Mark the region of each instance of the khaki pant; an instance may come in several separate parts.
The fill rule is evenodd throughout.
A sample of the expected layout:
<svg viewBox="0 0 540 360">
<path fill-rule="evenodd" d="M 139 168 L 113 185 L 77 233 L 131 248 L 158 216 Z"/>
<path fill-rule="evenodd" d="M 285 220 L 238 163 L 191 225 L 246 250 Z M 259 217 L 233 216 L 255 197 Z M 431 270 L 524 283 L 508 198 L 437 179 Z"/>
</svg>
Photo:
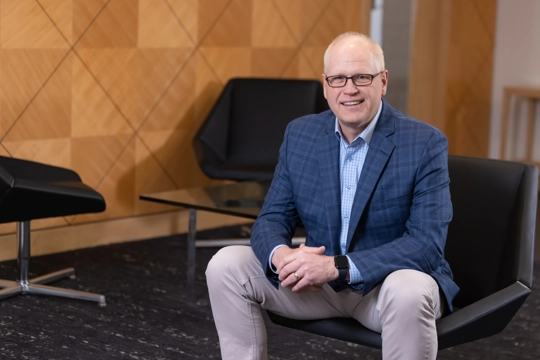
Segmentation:
<svg viewBox="0 0 540 360">
<path fill-rule="evenodd" d="M 364 297 L 361 293 L 350 289 L 336 293 L 330 286 L 325 285 L 320 293 L 309 292 L 301 294 L 293 293 L 290 289 L 281 287 L 278 291 L 267 279 L 259 262 L 250 247 L 242 246 L 230 246 L 220 250 L 209 262 L 206 272 L 207 281 L 213 315 L 219 338 L 223 360 L 267 360 L 266 331 L 261 310 L 265 309 L 286 317 L 298 319 L 318 319 L 332 317 L 352 317 L 368 328 L 382 334 L 382 352 L 384 360 L 403 359 L 417 360 L 424 359 L 436 359 L 437 351 L 437 336 L 435 322 L 441 315 L 439 289 L 435 280 L 425 273 L 413 270 L 400 270 L 388 275 L 384 282 Z"/>
</svg>

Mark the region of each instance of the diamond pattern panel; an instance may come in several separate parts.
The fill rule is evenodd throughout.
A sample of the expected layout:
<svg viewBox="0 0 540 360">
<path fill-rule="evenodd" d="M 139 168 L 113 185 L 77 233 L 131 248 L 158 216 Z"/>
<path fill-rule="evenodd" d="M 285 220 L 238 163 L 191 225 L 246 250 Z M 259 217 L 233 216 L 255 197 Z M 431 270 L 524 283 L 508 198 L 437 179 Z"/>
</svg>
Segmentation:
<svg viewBox="0 0 540 360">
<path fill-rule="evenodd" d="M 164 48 L 187 47 L 193 47 L 192 40 L 189 38 L 174 12 L 172 12 L 165 0 L 139 0 L 139 18 L 138 47 Z"/>
<path fill-rule="evenodd" d="M 63 138 L 61 139 L 35 140 L 8 142 L 3 142 L 3 144 L 10 155 L 16 158 L 30 159 L 34 161 L 42 162 L 57 166 L 66 167 L 70 167 L 71 165 L 70 159 L 71 149 L 70 138 Z"/>
<path fill-rule="evenodd" d="M 56 26 L 60 33 L 70 45 L 73 43 L 73 19 L 74 7 L 73 0 L 64 0 L 60 1 L 56 0 L 39 0 L 38 3 L 43 9 L 47 16 L 51 18 L 53 24 Z"/>
<path fill-rule="evenodd" d="M 295 49 L 281 48 L 274 48 L 270 49 L 253 49 L 252 52 L 251 63 L 252 75 L 256 77 L 281 77 L 285 70 L 292 63 L 295 53 Z M 291 76 L 294 78 L 297 76 Z"/>
<path fill-rule="evenodd" d="M 8 132 L 46 83 L 66 55 L 66 50 L 54 49 L 0 49 L 0 76 L 2 80 L 0 86 L 2 90 L 0 122 L 0 131 L 2 135 L 0 138 L 4 138 Z"/>
<path fill-rule="evenodd" d="M 343 0 L 339 1 L 333 1 L 328 4 L 317 19 L 315 24 L 307 36 L 306 43 L 307 46 L 316 46 L 325 48 L 335 38 L 335 34 L 339 34 L 356 28 L 361 21 L 362 11 L 362 2 L 355 0 Z"/>
<path fill-rule="evenodd" d="M 69 46 L 64 37 L 58 31 L 38 2 L 34 0 L 2 0 L 0 3 L 2 11 L 0 19 L 1 29 L 0 33 L 2 38 L 1 42 L 3 48 L 21 48 L 25 49 L 34 48 L 66 48 Z"/>
<path fill-rule="evenodd" d="M 318 20 L 325 11 L 332 0 L 298 0 L 294 1 L 286 0 L 274 0 L 275 4 L 290 30 L 297 41 L 303 41 L 310 33 Z M 352 29 L 358 29 L 358 25 L 351 28 Z"/>
<path fill-rule="evenodd" d="M 168 87 L 162 98 L 152 110 L 149 117 L 140 130 L 140 132 L 171 129 L 181 127 L 191 129 L 194 110 L 193 107 L 196 95 L 193 89 L 196 79 L 194 64 L 190 61 L 183 69 L 172 77 L 167 78 L 173 81 Z"/>
<path fill-rule="evenodd" d="M 6 148 L 2 145 L 1 147 L 0 145 L 0 156 L 8 156 L 10 155 Z"/>
<path fill-rule="evenodd" d="M 0 1 L 0 155 L 27 159 L 70 168 L 78 172 L 84 181 L 102 194 L 108 203 L 104 213 L 40 220 L 33 224 L 34 229 L 116 219 L 171 210 L 168 206 L 138 201 L 138 194 L 215 183 L 204 176 L 197 165 L 191 141 L 228 80 L 234 76 L 257 77 L 320 78 L 323 54 L 328 42 L 344 30 L 361 30 L 360 13 L 369 7 L 369 1 L 336 0 L 5 0 Z M 0 225 L 0 234 L 14 232 L 13 224 Z"/>
<path fill-rule="evenodd" d="M 184 140 L 179 139 L 169 132 L 161 133 L 157 132 L 146 138 L 146 142 L 152 145 L 157 145 L 152 148 L 148 146 L 140 140 L 136 140 L 136 168 L 134 188 L 136 194 L 143 192 L 154 192 L 166 190 L 171 190 L 177 188 L 169 174 L 166 173 L 158 161 L 161 156 L 162 162 L 164 157 L 168 157 L 166 153 L 170 153 L 163 145 L 166 143 L 176 146 L 183 146 L 182 142 L 178 143 L 173 140 Z M 170 209 L 170 206 L 158 204 L 137 201 L 135 204 L 135 214 L 141 214 Z M 182 157 L 175 156 L 176 161 L 181 162 Z M 175 152 L 175 155 L 180 153 Z"/>
<path fill-rule="evenodd" d="M 231 0 L 198 0 L 197 15 L 198 22 L 197 31 L 197 37 L 199 45 L 203 39 L 207 36 L 209 31 L 214 27 L 215 23 L 219 20 L 223 13 L 228 7 Z M 175 10 L 179 8 L 180 4 L 177 2 L 183 0 L 179 0 L 172 3 Z M 192 13 L 191 17 L 192 15 L 196 13 Z"/>
<path fill-rule="evenodd" d="M 414 35 L 410 72 L 409 96 L 408 107 L 411 115 L 440 128 L 448 138 L 450 153 L 454 154 L 484 157 L 488 155 L 488 150 L 495 29 L 497 10 L 497 0 L 458 0 L 434 2 L 429 0 L 416 0 L 415 12 Z M 393 78 L 390 74 L 390 85 Z"/>
<path fill-rule="evenodd" d="M 238 47 L 247 46 L 251 46 L 252 18 L 252 0 L 231 0 L 227 5 L 223 12 L 212 25 L 209 33 L 202 42 L 203 46 Z"/>
<path fill-rule="evenodd" d="M 487 156 L 488 147 L 492 77 L 495 28 L 496 1 L 472 0 L 474 1 L 459 0 L 452 2 L 450 25 L 447 67 L 447 81 L 446 96 L 447 118 L 445 131 L 449 139 L 449 151 L 453 153 L 475 156 Z"/>
<path fill-rule="evenodd" d="M 237 77 L 248 77 L 251 73 L 251 47 L 201 47 L 200 50 L 203 55 L 209 63 L 211 68 L 213 69 L 222 83 L 226 83 L 230 78 Z"/>
<path fill-rule="evenodd" d="M 51 74 L 42 87 L 21 114 L 5 138 L 5 141 L 16 141 L 55 138 L 69 138 L 71 131 L 71 100 L 72 58 L 71 53 L 62 60 L 59 65 Z M 55 114 L 55 117 L 43 117 L 43 114 Z"/>
<path fill-rule="evenodd" d="M 139 0 L 109 0 L 95 18 L 79 41 L 78 46 L 83 47 L 95 47 L 99 48 L 106 47 L 117 47 L 121 48 L 137 46 L 138 26 L 138 8 Z"/>
<path fill-rule="evenodd" d="M 73 10 L 72 17 L 73 21 L 71 26 L 72 32 L 71 44 L 73 45 L 79 41 L 81 37 L 93 23 L 104 9 L 109 5 L 109 0 L 94 0 L 90 1 L 84 0 L 73 0 Z M 69 14 L 64 14 L 64 16 L 69 16 Z M 87 44 L 90 40 L 86 40 Z"/>
<path fill-rule="evenodd" d="M 95 136 L 71 138 L 71 168 L 79 174 L 86 184 L 94 188 L 98 187 L 102 181 L 114 166 L 116 161 L 132 138 L 130 135 L 119 135 L 115 136 Z"/>
<path fill-rule="evenodd" d="M 73 68 L 72 101 L 72 114 L 71 133 L 72 137 L 130 134 L 134 131 L 127 120 L 122 115 L 118 109 L 117 105 L 112 102 L 111 98 L 104 90 L 102 86 L 96 81 L 96 77 L 92 75 L 78 57 L 74 57 Z"/>
<path fill-rule="evenodd" d="M 252 38 L 252 45 L 255 47 L 271 48 L 288 47 L 295 48 L 298 44 L 296 41 L 284 21 L 284 19 L 272 1 L 260 0 L 253 0 L 253 15 Z M 268 31 L 269 27 L 273 29 L 273 31 Z"/>
<path fill-rule="evenodd" d="M 112 102 L 117 105 L 119 111 L 129 120 L 133 127 L 136 127 L 143 117 L 138 110 L 139 105 L 137 99 L 137 81 L 138 59 L 138 50 L 135 48 L 81 48 L 76 51 L 89 73 L 82 69 L 82 74 L 93 76 L 98 85 L 108 94 Z"/>
<path fill-rule="evenodd" d="M 159 105 L 165 94 L 170 91 L 176 89 L 173 85 L 178 77 L 186 62 L 193 53 L 191 49 L 164 49 L 160 50 L 148 49 L 141 49 L 139 52 L 140 56 L 139 67 L 137 76 L 138 78 L 138 96 L 137 100 L 140 107 L 139 113 L 143 114 L 143 118 L 147 118 Z M 189 96 L 189 88 L 183 95 Z"/>
<path fill-rule="evenodd" d="M 101 180 L 99 185 L 94 188 L 106 199 L 107 205 L 107 211 L 100 213 L 78 215 L 70 218 L 70 222 L 74 224 L 132 216 L 136 214 L 136 210 L 137 194 L 135 190 L 135 185 L 137 169 L 136 156 L 136 141 L 133 137 L 132 139 L 116 158 L 114 165 Z"/>
<path fill-rule="evenodd" d="M 195 42 L 198 40 L 199 28 L 199 17 L 195 15 L 198 14 L 199 8 L 199 0 L 168 0 L 168 3 L 172 9 L 173 12 L 179 20 L 180 24 L 182 25 L 190 39 Z M 219 8 L 219 6 L 215 6 L 215 4 L 213 4 L 215 8 Z M 224 5 L 226 3 L 221 3 L 220 5 Z"/>
<path fill-rule="evenodd" d="M 455 28 L 451 35 L 452 38 L 449 45 L 448 74 L 449 78 L 453 80 L 448 90 L 453 99 L 459 102 L 461 96 L 466 94 L 467 90 L 460 89 L 460 86 L 476 86 L 479 72 L 485 65 L 485 61 L 492 57 L 494 42 L 492 29 L 486 28 L 482 19 L 482 11 L 478 11 L 476 1 L 462 1 L 463 8 L 458 10 L 454 8 L 452 22 L 456 23 Z M 464 53 L 469 55 L 464 57 Z"/>
</svg>

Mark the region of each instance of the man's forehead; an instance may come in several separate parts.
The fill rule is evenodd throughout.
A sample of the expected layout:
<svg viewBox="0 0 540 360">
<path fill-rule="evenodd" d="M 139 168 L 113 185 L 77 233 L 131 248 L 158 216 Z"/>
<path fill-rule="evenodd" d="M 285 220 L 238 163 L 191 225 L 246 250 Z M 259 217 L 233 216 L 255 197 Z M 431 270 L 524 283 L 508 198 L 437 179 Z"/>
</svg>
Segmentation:
<svg viewBox="0 0 540 360">
<path fill-rule="evenodd" d="M 372 54 L 367 48 L 363 47 L 350 47 L 346 46 L 348 47 L 335 48 L 330 55 L 329 60 L 328 67 L 349 67 L 370 66 L 372 63 Z"/>
<path fill-rule="evenodd" d="M 342 39 L 334 45 L 334 49 L 348 49 L 346 48 L 352 49 L 361 50 L 369 52 L 372 48 L 372 44 L 367 40 L 366 39 L 355 36 L 352 36 Z"/>
</svg>

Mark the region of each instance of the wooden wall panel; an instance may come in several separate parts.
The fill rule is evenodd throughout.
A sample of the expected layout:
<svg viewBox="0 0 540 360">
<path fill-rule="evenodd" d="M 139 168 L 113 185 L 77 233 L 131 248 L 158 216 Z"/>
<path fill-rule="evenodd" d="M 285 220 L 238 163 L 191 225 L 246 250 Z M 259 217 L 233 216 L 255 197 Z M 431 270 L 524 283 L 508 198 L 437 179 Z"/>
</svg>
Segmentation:
<svg viewBox="0 0 540 360">
<path fill-rule="evenodd" d="M 103 194 L 107 202 L 107 210 L 103 213 L 34 221 L 32 229 L 84 225 L 98 224 L 170 212 L 171 207 L 139 201 L 138 194 L 204 185 L 212 182 L 199 171 L 191 145 L 191 140 L 227 81 L 234 76 L 320 79 L 323 53 L 329 41 L 342 32 L 350 30 L 367 32 L 371 0 L 25 0 L 0 0 L 0 149 L 0 154 L 72 168 L 80 174 L 85 182 Z M 13 233 L 14 224 L 1 224 L 0 234 Z M 57 243 L 50 251 L 60 251 Z M 39 251 L 47 252 L 45 244 Z M 133 240 L 133 234 L 124 236 Z"/>
<path fill-rule="evenodd" d="M 449 137 L 449 153 L 484 157 L 488 156 L 491 92 L 497 0 L 416 0 L 415 7 L 414 35 L 413 36 L 408 109 L 410 114 L 441 129 Z"/>
</svg>

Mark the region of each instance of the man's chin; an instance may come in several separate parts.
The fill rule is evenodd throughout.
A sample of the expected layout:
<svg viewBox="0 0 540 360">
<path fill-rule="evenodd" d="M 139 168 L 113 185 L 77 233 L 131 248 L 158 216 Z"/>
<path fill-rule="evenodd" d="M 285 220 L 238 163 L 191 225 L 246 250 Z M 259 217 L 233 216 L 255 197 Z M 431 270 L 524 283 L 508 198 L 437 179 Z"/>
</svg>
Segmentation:
<svg viewBox="0 0 540 360">
<path fill-rule="evenodd" d="M 364 118 L 356 117 L 357 118 L 349 117 L 340 118 L 338 117 L 340 124 L 347 127 L 353 128 L 357 128 L 365 126 L 370 122 L 368 120 L 367 122 Z"/>
</svg>

